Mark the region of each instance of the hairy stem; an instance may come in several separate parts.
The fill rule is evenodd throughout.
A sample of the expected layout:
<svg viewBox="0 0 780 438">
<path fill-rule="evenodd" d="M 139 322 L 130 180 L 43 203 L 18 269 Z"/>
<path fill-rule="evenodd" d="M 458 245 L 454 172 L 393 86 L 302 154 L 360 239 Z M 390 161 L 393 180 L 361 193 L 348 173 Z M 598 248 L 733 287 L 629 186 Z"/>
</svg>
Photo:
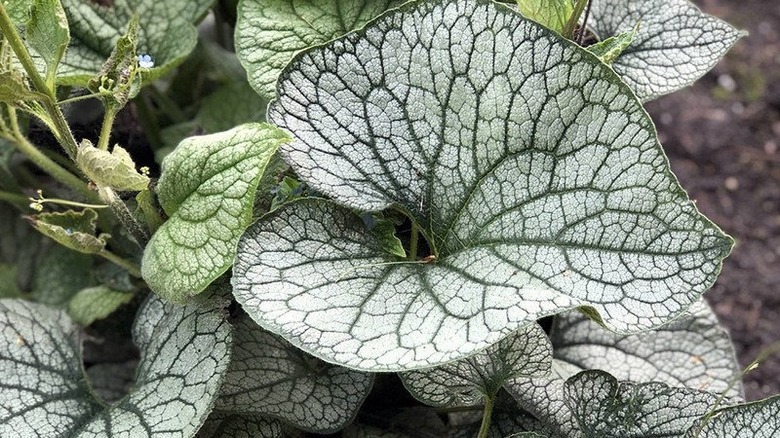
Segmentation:
<svg viewBox="0 0 780 438">
<path fill-rule="evenodd" d="M 101 150 L 107 150 L 108 148 L 111 133 L 116 115 L 116 111 L 112 107 L 107 107 L 105 111 L 100 134 L 97 145 L 97 148 Z"/>
<path fill-rule="evenodd" d="M 129 210 L 127 206 L 119 197 L 114 190 L 108 187 L 99 187 L 98 191 L 102 200 L 106 203 L 119 221 L 129 233 L 133 236 L 140 247 L 143 248 L 149 239 L 149 235 L 144 226 L 138 222 Z"/>
</svg>

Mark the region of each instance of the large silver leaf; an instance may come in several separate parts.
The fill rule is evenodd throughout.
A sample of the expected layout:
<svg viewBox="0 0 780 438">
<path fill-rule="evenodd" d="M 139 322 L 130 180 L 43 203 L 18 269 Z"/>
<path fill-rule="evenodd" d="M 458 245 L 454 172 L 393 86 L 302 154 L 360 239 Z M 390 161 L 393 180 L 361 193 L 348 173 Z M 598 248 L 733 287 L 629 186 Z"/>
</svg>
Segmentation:
<svg viewBox="0 0 780 438">
<path fill-rule="evenodd" d="M 692 427 L 684 437 L 689 438 L 772 438 L 780 436 L 780 395 L 758 401 L 740 405 L 732 406 L 719 410 L 700 425 Z"/>
<path fill-rule="evenodd" d="M 310 356 L 276 336 L 260 328 L 248 317 L 242 317 L 235 322 L 235 334 L 236 344 L 230 366 L 215 407 L 220 411 L 261 414 L 282 419 L 306 430 L 327 433 L 341 429 L 353 419 L 372 387 L 374 375 L 330 365 Z"/>
<path fill-rule="evenodd" d="M 134 327 L 134 338 L 143 355 L 137 369 L 135 388 L 126 396 L 110 406 L 105 406 L 92 395 L 83 371 L 79 345 L 74 327 L 63 312 L 19 300 L 0 300 L 0 324 L 4 344 L 0 349 L 0 374 L 5 378 L 0 384 L 0 436 L 73 437 L 97 437 L 114 436 L 151 437 L 155 436 L 192 437 L 206 419 L 228 366 L 231 340 L 230 327 L 219 310 L 209 305 L 176 306 L 153 298 L 147 301 L 140 311 Z"/>
<path fill-rule="evenodd" d="M 667 94 L 689 85 L 709 71 L 737 41 L 746 34 L 717 18 L 702 12 L 688 0 L 592 0 L 591 20 L 588 24 L 602 40 L 631 30 L 639 23 L 639 29 L 631 45 L 612 63 L 613 67 L 634 90 L 641 99 L 648 100 Z"/>
<path fill-rule="evenodd" d="M 280 151 L 305 182 L 353 209 L 378 210 L 394 206 L 420 227 L 436 258 L 435 262 L 398 264 L 399 258 L 387 253 L 350 212 L 330 204 L 293 203 L 256 223 L 240 242 L 233 280 L 235 296 L 258 323 L 313 354 L 352 367 L 375 370 L 398 370 L 429 366 L 461 358 L 489 345 L 537 318 L 581 305 L 595 308 L 606 326 L 621 333 L 642 330 L 663 324 L 689 307 L 713 282 L 733 242 L 695 209 L 671 173 L 652 124 L 638 100 L 613 71 L 584 50 L 499 4 L 479 0 L 409 3 L 385 15 L 362 30 L 297 56 L 279 80 L 278 99 L 269 109 L 269 117 L 296 137 Z"/>
</svg>

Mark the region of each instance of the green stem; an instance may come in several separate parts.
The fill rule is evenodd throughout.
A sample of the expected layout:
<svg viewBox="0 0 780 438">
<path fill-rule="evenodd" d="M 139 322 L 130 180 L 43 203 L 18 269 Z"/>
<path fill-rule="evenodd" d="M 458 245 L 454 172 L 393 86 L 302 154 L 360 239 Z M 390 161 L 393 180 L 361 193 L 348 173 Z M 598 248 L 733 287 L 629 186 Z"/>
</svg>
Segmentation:
<svg viewBox="0 0 780 438">
<path fill-rule="evenodd" d="M 490 427 L 494 402 L 494 396 L 485 395 L 485 404 L 483 412 L 483 417 L 478 436 L 478 438 L 487 438 L 489 434 Z"/>
<path fill-rule="evenodd" d="M 564 27 L 563 32 L 563 36 L 569 39 L 572 39 L 575 30 L 579 22 L 580 17 L 587 4 L 590 4 L 589 0 L 577 0 L 574 7 L 572 14 L 567 22 Z M 583 27 L 585 24 L 583 22 Z"/>
<path fill-rule="evenodd" d="M 107 107 L 105 110 L 103 121 L 101 129 L 100 136 L 98 141 L 97 148 L 101 150 L 107 150 L 110 139 L 110 137 L 116 115 L 116 111 L 112 107 Z"/>
<path fill-rule="evenodd" d="M 0 201 L 6 201 L 6 202 L 26 207 L 30 203 L 29 199 L 25 196 L 21 194 L 3 191 L 0 191 Z"/>
<path fill-rule="evenodd" d="M 82 195 L 92 202 L 98 199 L 94 192 L 90 190 L 85 182 L 59 165 L 43 153 L 28 140 L 21 132 L 18 122 L 15 109 L 9 108 L 8 114 L 10 123 L 12 128 L 17 149 L 24 154 L 35 164 L 50 175 L 73 190 Z"/>
<path fill-rule="evenodd" d="M 77 149 L 77 144 L 60 108 L 56 104 L 56 97 L 55 90 L 47 85 L 45 80 L 37 70 L 31 56 L 9 16 L 4 5 L 0 2 L 0 29 L 33 83 L 37 91 L 46 95 L 47 99 L 43 100 L 43 106 L 49 114 L 52 119 L 56 129 L 55 135 L 63 147 L 70 158 L 74 160 Z"/>
<path fill-rule="evenodd" d="M 115 264 L 127 270 L 129 274 L 137 278 L 142 278 L 140 267 L 136 264 L 128 260 L 118 256 L 110 251 L 104 249 L 97 254 L 101 256 Z"/>
<path fill-rule="evenodd" d="M 413 261 L 417 259 L 418 244 L 419 234 L 419 228 L 416 221 L 412 220 L 412 224 L 410 242 L 409 252 L 408 259 Z"/>
<path fill-rule="evenodd" d="M 148 231 L 139 223 L 129 210 L 126 205 L 119 197 L 114 190 L 108 187 L 99 187 L 98 190 L 100 197 L 109 207 L 119 221 L 129 233 L 133 236 L 140 247 L 143 248 L 149 239 Z"/>
<path fill-rule="evenodd" d="M 96 98 L 101 97 L 108 94 L 99 92 L 97 93 L 93 93 L 77 96 L 58 101 L 58 105 L 63 105 L 70 104 L 75 102 L 92 98 Z"/>
</svg>

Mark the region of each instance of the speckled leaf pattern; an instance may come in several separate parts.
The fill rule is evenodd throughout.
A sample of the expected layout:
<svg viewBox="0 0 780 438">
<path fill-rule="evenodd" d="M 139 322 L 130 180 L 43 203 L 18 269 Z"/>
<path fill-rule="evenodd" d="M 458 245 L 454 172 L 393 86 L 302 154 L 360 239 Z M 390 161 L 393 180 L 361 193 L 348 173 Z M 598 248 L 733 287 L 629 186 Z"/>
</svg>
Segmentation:
<svg viewBox="0 0 780 438">
<path fill-rule="evenodd" d="M 364 29 L 299 55 L 280 78 L 278 99 L 269 107 L 269 119 L 293 133 L 296 139 L 279 150 L 305 183 L 351 208 L 376 211 L 395 205 L 419 225 L 438 260 L 434 263 L 396 264 L 399 259 L 381 251 L 337 206 L 293 203 L 257 223 L 241 242 L 233 278 L 236 297 L 259 323 L 328 361 L 369 370 L 400 370 L 430 366 L 464 357 L 495 342 L 535 319 L 581 305 L 596 308 L 607 327 L 620 332 L 644 330 L 664 323 L 690 306 L 713 282 L 733 242 L 695 209 L 671 173 L 649 117 L 624 83 L 610 69 L 582 49 L 503 6 L 478 0 L 410 3 L 383 16 Z"/>
<path fill-rule="evenodd" d="M 600 371 L 587 371 L 574 376 L 565 382 L 564 393 L 566 403 L 579 423 L 586 438 L 680 437 L 702 416 L 707 413 L 717 399 L 716 395 L 684 388 L 673 388 L 658 382 L 636 385 L 628 383 L 620 383 L 608 373 Z"/>
<path fill-rule="evenodd" d="M 728 407 L 715 412 L 713 416 L 701 426 L 697 425 L 690 429 L 684 438 L 774 438 L 780 435 L 780 396 L 776 396 L 746 404 Z"/>
<path fill-rule="evenodd" d="M 112 6 L 102 6 L 100 2 L 89 0 L 62 0 L 70 25 L 72 41 L 58 72 L 58 83 L 84 86 L 88 80 L 100 70 L 120 36 L 124 33 L 133 14 L 138 14 L 140 24 L 139 37 L 139 52 L 151 54 L 155 61 L 156 67 L 146 74 L 145 80 L 158 77 L 182 62 L 197 44 L 197 32 L 194 24 L 205 15 L 214 0 L 115 0 L 111 2 Z"/>
<path fill-rule="evenodd" d="M 275 86 L 278 76 L 297 52 L 312 46 L 323 43 L 360 28 L 371 19 L 376 17 L 389 8 L 399 5 L 404 2 L 400 0 L 240 0 L 238 8 L 238 18 L 236 28 L 236 52 L 242 64 L 247 71 L 249 83 L 262 97 L 271 98 L 275 96 Z"/>
<path fill-rule="evenodd" d="M 90 393 L 82 369 L 79 345 L 75 328 L 63 312 L 18 300 L 0 300 L 0 325 L 3 335 L 3 346 L 0 350 L 0 373 L 4 378 L 0 385 L 0 436 L 73 437 L 192 437 L 204 421 L 216 397 L 224 373 L 228 367 L 231 338 L 230 328 L 220 310 L 208 305 L 173 306 L 152 298 L 141 309 L 134 328 L 134 338 L 142 353 L 134 390 L 115 404 L 104 408 Z"/>
<path fill-rule="evenodd" d="M 224 132 L 185 139 L 162 163 L 162 173 L 157 188 L 160 203 L 170 218 L 158 229 L 145 249 L 142 265 L 142 275 L 155 293 L 168 299 L 180 301 L 203 290 L 233 264 L 237 241 L 251 221 L 254 198 L 258 182 L 271 158 L 281 143 L 289 139 L 286 133 L 270 125 L 253 123 L 239 126 Z"/>
<path fill-rule="evenodd" d="M 342 428 L 353 419 L 373 385 L 373 375 L 328 364 L 308 355 L 276 336 L 260 328 L 248 317 L 242 317 L 235 324 L 236 341 L 231 364 L 215 409 L 222 411 L 256 413 L 283 419 L 301 429 L 323 433 L 334 432 Z"/>
<path fill-rule="evenodd" d="M 607 331 L 582 315 L 574 312 L 556 317 L 551 336 L 555 358 L 583 369 L 600 369 L 609 372 L 619 380 L 639 383 L 657 381 L 673 386 L 684 387 L 718 393 L 726 391 L 729 398 L 742 399 L 742 386 L 739 382 L 741 373 L 728 333 L 720 326 L 714 313 L 703 300 L 690 308 L 690 314 L 680 318 L 654 331 L 637 335 L 621 336 Z"/>
<path fill-rule="evenodd" d="M 591 17 L 588 24 L 602 40 L 632 30 L 639 22 L 639 29 L 631 44 L 611 65 L 643 100 L 649 100 L 672 92 L 691 84 L 712 68 L 738 39 L 746 35 L 720 19 L 701 12 L 695 5 L 686 0 L 592 0 Z"/>
<path fill-rule="evenodd" d="M 283 428 L 279 421 L 252 414 L 236 414 L 216 413 L 211 415 L 207 421 L 195 437 L 198 438 L 280 438 L 284 437 Z"/>
<path fill-rule="evenodd" d="M 493 397 L 508 379 L 519 376 L 543 375 L 549 372 L 552 358 L 552 348 L 545 332 L 538 324 L 532 323 L 481 352 L 462 360 L 446 364 L 439 367 L 400 373 L 403 383 L 413 396 L 424 403 L 435 406 L 469 406 L 482 404 L 486 396 Z"/>
</svg>

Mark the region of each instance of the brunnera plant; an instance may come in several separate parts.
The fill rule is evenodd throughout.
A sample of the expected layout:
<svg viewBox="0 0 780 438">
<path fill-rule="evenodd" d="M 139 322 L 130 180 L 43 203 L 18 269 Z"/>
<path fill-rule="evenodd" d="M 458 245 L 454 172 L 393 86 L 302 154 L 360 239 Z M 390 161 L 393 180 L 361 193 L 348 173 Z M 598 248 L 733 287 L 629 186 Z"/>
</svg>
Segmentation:
<svg viewBox="0 0 780 438">
<path fill-rule="evenodd" d="M 478 436 L 483 437 L 772 437 L 780 431 L 780 397 L 745 404 L 731 341 L 701 296 L 714 282 L 734 242 L 696 209 L 672 174 L 643 102 L 687 86 L 710 69 L 743 34 L 684 0 L 519 0 L 515 5 L 487 0 L 208 1 L 19 0 L 0 4 L 0 203 L 0 324 L 4 341 L 0 353 L 0 436 L 283 437 L 337 433 L 350 437 Z M 145 155 L 129 142 L 109 147 L 119 112 L 130 105 L 149 144 Z M 103 104 L 94 137 L 73 129 L 83 100 Z M 227 40 L 234 28 L 235 54 Z"/>
</svg>

